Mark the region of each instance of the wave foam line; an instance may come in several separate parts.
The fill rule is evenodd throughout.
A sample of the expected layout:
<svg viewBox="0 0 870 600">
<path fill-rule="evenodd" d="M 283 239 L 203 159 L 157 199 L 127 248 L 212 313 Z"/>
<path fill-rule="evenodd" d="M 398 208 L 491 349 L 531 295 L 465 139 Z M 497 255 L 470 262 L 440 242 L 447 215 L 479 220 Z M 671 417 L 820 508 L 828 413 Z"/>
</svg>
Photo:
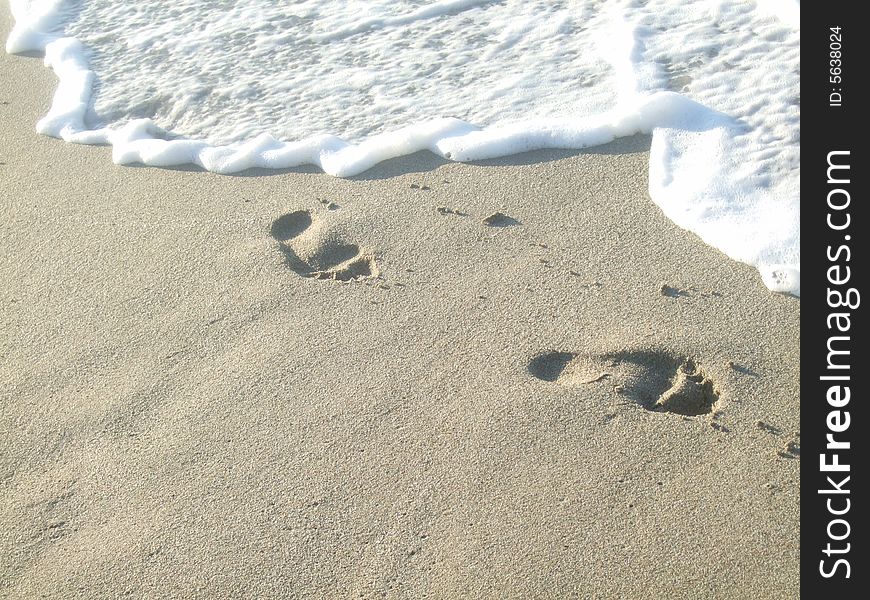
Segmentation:
<svg viewBox="0 0 870 600">
<path fill-rule="evenodd" d="M 321 135 L 294 142 L 282 142 L 265 133 L 245 143 L 217 146 L 190 139 L 171 139 L 150 119 L 136 119 L 117 129 L 87 130 L 84 117 L 91 99 L 95 74 L 88 67 L 83 45 L 76 39 L 51 33 L 61 19 L 63 0 L 10 0 L 16 23 L 5 47 L 10 54 L 40 50 L 59 81 L 50 110 L 37 124 L 37 132 L 75 143 L 111 145 L 114 163 L 163 167 L 192 163 L 214 173 L 230 174 L 257 167 L 275 170 L 313 164 L 332 176 L 349 177 L 363 172 L 382 161 L 426 150 L 448 160 L 463 162 L 493 158 L 541 149 L 577 149 L 606 144 L 617 138 L 651 132 L 649 187 L 651 197 L 674 223 L 699 235 L 702 240 L 735 259 L 758 267 L 765 285 L 772 290 L 800 295 L 799 215 L 783 218 L 777 211 L 797 197 L 798 190 L 790 188 L 767 190 L 753 184 L 751 172 L 741 179 L 740 155 L 727 149 L 742 132 L 739 122 L 672 91 L 643 94 L 644 80 L 657 76 L 636 67 L 615 109 L 602 114 L 580 118 L 535 119 L 513 124 L 481 128 L 456 118 L 433 119 L 371 137 L 356 145 L 332 135 Z M 614 52 L 614 67 L 623 72 L 637 66 L 637 38 L 629 26 L 613 39 L 622 39 L 626 57 Z M 436 3 L 438 10 L 455 10 L 481 3 L 473 0 L 448 0 Z M 422 8 L 414 18 L 426 18 L 431 15 Z"/>
</svg>

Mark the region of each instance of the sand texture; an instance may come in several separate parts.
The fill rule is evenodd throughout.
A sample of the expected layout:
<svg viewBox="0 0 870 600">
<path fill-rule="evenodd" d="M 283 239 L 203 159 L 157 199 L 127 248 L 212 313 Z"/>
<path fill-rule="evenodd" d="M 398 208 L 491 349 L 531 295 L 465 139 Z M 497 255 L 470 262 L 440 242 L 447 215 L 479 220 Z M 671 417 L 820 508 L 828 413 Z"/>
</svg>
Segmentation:
<svg viewBox="0 0 870 600">
<path fill-rule="evenodd" d="M 77 146 L 37 135 L 33 125 L 47 109 L 56 80 L 37 58 L 0 55 L 0 282 L 0 482 L 0 597 L 19 598 L 777 598 L 798 597 L 799 511 L 799 300 L 767 291 L 754 268 L 732 261 L 666 219 L 646 194 L 649 139 L 641 136 L 584 152 L 538 152 L 480 164 L 452 164 L 424 153 L 386 163 L 360 177 L 344 181 L 309 170 L 220 176 L 196 170 L 114 166 L 108 148 Z M 0 32 L 5 39 L 11 19 L 4 6 Z"/>
</svg>

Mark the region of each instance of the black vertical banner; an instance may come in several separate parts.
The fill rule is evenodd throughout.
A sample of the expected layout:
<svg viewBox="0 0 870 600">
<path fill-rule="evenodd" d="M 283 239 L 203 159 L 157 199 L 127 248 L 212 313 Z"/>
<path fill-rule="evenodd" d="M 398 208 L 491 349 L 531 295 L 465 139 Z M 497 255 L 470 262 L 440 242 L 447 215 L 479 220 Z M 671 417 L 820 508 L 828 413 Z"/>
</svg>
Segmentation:
<svg viewBox="0 0 870 600">
<path fill-rule="evenodd" d="M 801 192 L 802 280 L 801 431 L 803 444 L 801 482 L 801 586 L 803 598 L 866 598 L 870 587 L 870 559 L 866 548 L 870 541 L 866 526 L 868 475 L 866 458 L 870 429 L 868 425 L 866 370 L 870 371 L 865 313 L 867 265 L 864 240 L 870 231 L 865 203 L 869 170 L 865 119 L 861 118 L 868 101 L 864 80 L 870 41 L 865 21 L 859 14 L 862 3 L 833 2 L 805 3 L 802 8 L 801 44 L 802 128 Z"/>
</svg>

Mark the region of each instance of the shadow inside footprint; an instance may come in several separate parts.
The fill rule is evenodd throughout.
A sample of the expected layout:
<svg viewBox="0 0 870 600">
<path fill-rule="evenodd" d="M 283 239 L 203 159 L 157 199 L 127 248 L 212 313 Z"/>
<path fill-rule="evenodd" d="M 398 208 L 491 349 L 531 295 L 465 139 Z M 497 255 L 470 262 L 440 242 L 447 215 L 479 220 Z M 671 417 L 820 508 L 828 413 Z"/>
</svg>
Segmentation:
<svg viewBox="0 0 870 600">
<path fill-rule="evenodd" d="M 496 212 L 488 216 L 481 221 L 489 227 L 508 227 L 520 225 L 521 223 L 516 219 L 500 212 Z"/>
<path fill-rule="evenodd" d="M 303 233 L 312 223 L 312 218 L 309 210 L 299 210 L 281 216 L 272 223 L 270 232 L 273 238 L 279 241 L 286 241 L 296 237 Z"/>
<path fill-rule="evenodd" d="M 280 244 L 279 249 L 284 257 L 285 258 L 286 266 L 296 273 L 304 276 L 310 274 L 313 270 L 307 262 L 301 259 L 291 247 L 285 244 Z"/>
<path fill-rule="evenodd" d="M 542 380 L 552 382 L 558 381 L 566 368 L 577 355 L 573 353 L 555 351 L 541 354 L 533 358 L 528 367 L 529 372 L 535 377 Z"/>
<path fill-rule="evenodd" d="M 360 248 L 354 244 L 344 244 L 327 242 L 318 248 L 314 255 L 309 258 L 308 263 L 315 271 L 328 270 L 335 266 L 348 261 L 360 254 Z"/>
<path fill-rule="evenodd" d="M 664 351 L 630 351 L 601 355 L 587 355 L 565 352 L 547 352 L 532 359 L 528 368 L 529 372 L 538 379 L 565 385 L 589 384 L 610 381 L 615 391 L 642 407 L 653 412 L 665 412 L 687 416 L 695 416 L 711 413 L 719 399 L 719 393 L 711 380 L 696 361 L 690 358 L 682 358 Z"/>
<path fill-rule="evenodd" d="M 376 275 L 373 259 L 363 253 L 357 245 L 351 244 L 332 244 L 328 243 L 323 245 L 320 250 L 307 262 L 313 268 L 303 275 L 320 279 L 328 279 L 340 281 L 349 281 L 369 277 Z"/>
</svg>

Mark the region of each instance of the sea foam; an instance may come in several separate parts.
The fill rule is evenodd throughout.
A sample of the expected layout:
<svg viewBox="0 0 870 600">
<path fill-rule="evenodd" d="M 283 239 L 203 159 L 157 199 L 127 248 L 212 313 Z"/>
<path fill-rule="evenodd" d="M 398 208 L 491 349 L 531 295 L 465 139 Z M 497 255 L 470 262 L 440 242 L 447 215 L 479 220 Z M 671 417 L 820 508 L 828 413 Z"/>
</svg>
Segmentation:
<svg viewBox="0 0 870 600">
<path fill-rule="evenodd" d="M 114 162 L 166 166 L 191 163 L 221 174 L 257 167 L 284 168 L 313 163 L 334 176 L 353 176 L 387 159 L 426 149 L 449 160 L 469 161 L 546 148 L 585 148 L 641 132 L 652 133 L 649 193 L 669 218 L 733 258 L 756 266 L 769 289 L 799 295 L 799 3 L 794 0 L 760 0 L 757 4 L 722 0 L 623 2 L 505 0 L 373 1 L 276 3 L 265 0 L 144 0 L 126 3 L 103 0 L 9 0 L 16 23 L 5 45 L 8 52 L 40 51 L 60 79 L 50 111 L 37 123 L 38 132 L 76 143 L 111 143 Z"/>
</svg>

